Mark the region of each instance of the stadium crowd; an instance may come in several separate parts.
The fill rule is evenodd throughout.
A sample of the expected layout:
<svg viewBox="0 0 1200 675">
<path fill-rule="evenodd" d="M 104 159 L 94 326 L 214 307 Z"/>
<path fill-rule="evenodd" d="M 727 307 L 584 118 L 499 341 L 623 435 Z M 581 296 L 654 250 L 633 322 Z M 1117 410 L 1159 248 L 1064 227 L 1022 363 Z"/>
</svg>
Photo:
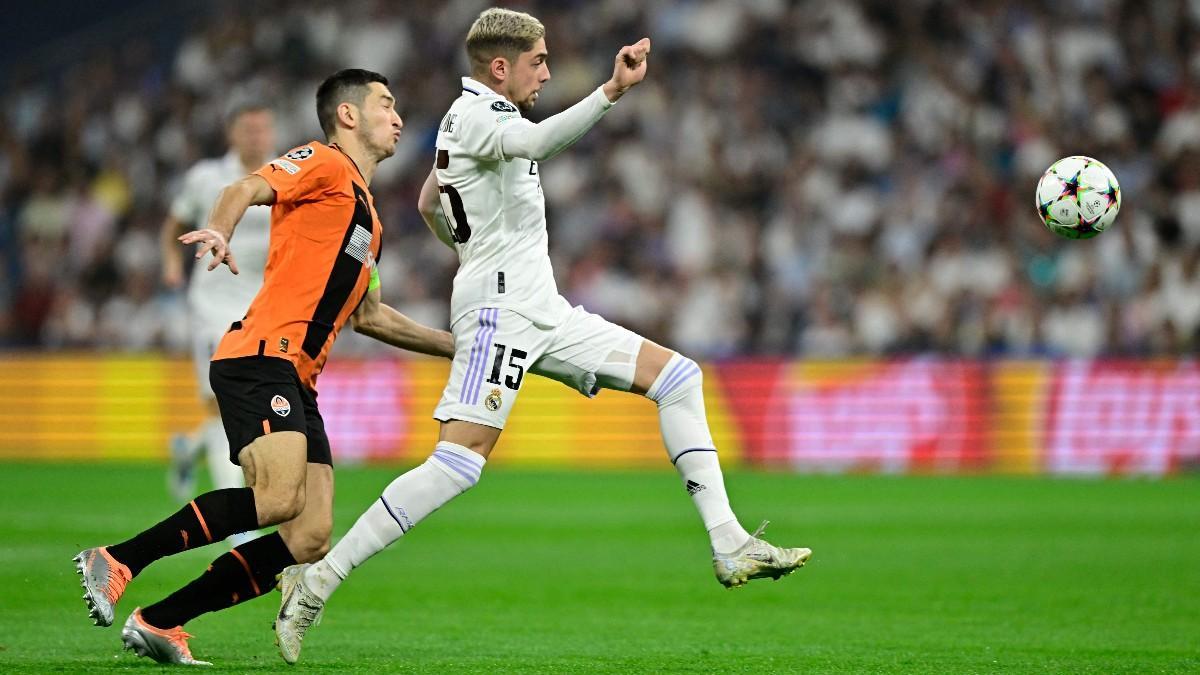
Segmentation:
<svg viewBox="0 0 1200 675">
<path fill-rule="evenodd" d="M 551 249 L 562 292 L 572 301 L 698 358 L 782 354 L 810 357 L 927 352 L 961 355 L 1133 355 L 1191 353 L 1200 335 L 1200 3 L 1178 0 L 954 1 L 600 0 L 511 4 L 536 14 L 547 25 L 552 78 L 532 116 L 538 120 L 581 98 L 609 75 L 617 48 L 647 34 L 653 41 L 649 78 L 573 149 L 547 163 L 541 172 L 549 211 Z M 320 136 L 312 100 L 317 83 L 339 67 L 367 67 L 389 76 L 405 126 L 397 156 L 383 163 L 372 187 L 386 232 L 381 269 L 385 299 L 420 321 L 445 326 L 456 257 L 424 229 L 415 199 L 433 161 L 432 142 L 440 117 L 459 92 L 465 31 L 485 2 L 284 1 L 226 4 L 182 25 L 168 45 L 114 28 L 112 39 L 57 67 L 9 70 L 0 109 L 0 346 L 14 349 L 186 350 L 184 294 L 161 285 L 157 231 L 183 172 L 197 159 L 223 154 L 223 113 L 234 101 L 255 99 L 274 108 L 282 151 Z M 1121 180 L 1124 207 L 1111 232 L 1087 241 L 1060 240 L 1041 227 L 1032 203 L 1035 181 L 1056 158 L 1087 154 L 1107 163 Z M 340 350 L 373 350 L 365 340 L 347 339 Z"/>
</svg>

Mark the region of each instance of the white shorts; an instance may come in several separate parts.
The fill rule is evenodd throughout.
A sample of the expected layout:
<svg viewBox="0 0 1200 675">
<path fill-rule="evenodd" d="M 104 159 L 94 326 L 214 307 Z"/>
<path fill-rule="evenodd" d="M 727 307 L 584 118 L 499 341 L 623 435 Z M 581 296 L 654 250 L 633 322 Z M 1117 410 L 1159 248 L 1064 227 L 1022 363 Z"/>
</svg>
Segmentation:
<svg viewBox="0 0 1200 675">
<path fill-rule="evenodd" d="M 592 397 L 602 388 L 627 391 L 632 383 L 638 352 L 643 341 L 641 336 L 576 306 L 562 323 L 556 326 L 542 326 L 515 312 L 506 309 L 484 308 L 467 313 L 452 326 L 456 349 L 449 380 L 433 416 L 439 421 L 460 420 L 502 429 L 528 372 L 559 381 L 587 396 Z"/>
<path fill-rule="evenodd" d="M 193 359 L 198 391 L 203 400 L 215 400 L 215 395 L 209 381 L 209 366 L 213 355 L 220 341 L 229 328 L 229 323 L 223 324 L 194 313 L 189 316 Z"/>
</svg>

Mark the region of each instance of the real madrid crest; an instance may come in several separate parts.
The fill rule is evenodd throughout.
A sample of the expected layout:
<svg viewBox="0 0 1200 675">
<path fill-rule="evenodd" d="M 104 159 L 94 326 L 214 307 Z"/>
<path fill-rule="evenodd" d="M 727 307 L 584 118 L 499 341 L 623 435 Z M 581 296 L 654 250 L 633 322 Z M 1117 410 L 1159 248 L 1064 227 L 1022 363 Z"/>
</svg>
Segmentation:
<svg viewBox="0 0 1200 675">
<path fill-rule="evenodd" d="M 498 411 L 502 404 L 501 391 L 499 388 L 494 388 L 489 395 L 485 398 L 484 403 L 485 407 L 490 411 Z"/>
</svg>

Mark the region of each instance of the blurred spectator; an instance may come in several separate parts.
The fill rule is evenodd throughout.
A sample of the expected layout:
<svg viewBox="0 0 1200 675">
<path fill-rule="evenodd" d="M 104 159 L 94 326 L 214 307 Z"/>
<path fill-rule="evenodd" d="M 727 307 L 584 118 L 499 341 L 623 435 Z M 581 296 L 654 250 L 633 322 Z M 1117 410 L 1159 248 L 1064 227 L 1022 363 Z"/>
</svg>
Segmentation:
<svg viewBox="0 0 1200 675">
<path fill-rule="evenodd" d="M 1061 3 L 927 0 L 898 3 L 881 0 L 717 2 L 602 0 L 588 3 L 518 3 L 547 24 L 553 78 L 533 117 L 552 115 L 605 79 L 616 49 L 646 34 L 654 40 L 649 79 L 572 150 L 540 168 L 549 210 L 552 256 L 566 297 L 697 357 L 787 353 L 813 357 L 920 352 L 1003 356 L 1191 353 L 1200 333 L 1200 16 L 1196 3 L 1082 0 Z M 154 27 L 109 25 L 107 38 L 36 70 L 8 73 L 0 115 L 0 345 L 34 348 L 164 349 L 182 346 L 182 297 L 154 285 L 155 249 L 145 242 L 190 163 L 219 149 L 222 110 L 240 92 L 274 102 L 285 146 L 320 138 L 313 109 L 314 86 L 331 71 L 352 65 L 378 69 L 392 80 L 406 125 L 399 153 L 373 184 L 388 239 L 381 267 L 388 301 L 422 321 L 445 323 L 456 258 L 429 235 L 414 212 L 415 196 L 432 160 L 431 139 L 466 67 L 461 45 L 468 25 L 484 3 L 279 0 L 265 13 L 254 3 L 222 3 L 171 41 L 153 36 L 180 30 L 168 11 Z M 1030 199 L 1038 176 L 1055 158 L 1075 154 L 1095 155 L 1116 171 L 1125 203 L 1112 231 L 1092 241 L 1060 241 L 1040 226 Z M 377 350 L 351 338 L 339 351 Z"/>
</svg>

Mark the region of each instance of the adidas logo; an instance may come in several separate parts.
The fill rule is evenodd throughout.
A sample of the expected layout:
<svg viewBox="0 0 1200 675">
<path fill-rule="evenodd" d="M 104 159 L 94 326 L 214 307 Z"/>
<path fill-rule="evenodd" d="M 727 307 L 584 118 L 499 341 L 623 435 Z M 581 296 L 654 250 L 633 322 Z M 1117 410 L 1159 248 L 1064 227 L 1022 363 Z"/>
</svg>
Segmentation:
<svg viewBox="0 0 1200 675">
<path fill-rule="evenodd" d="M 689 479 L 686 483 L 686 488 L 689 495 L 694 495 L 703 490 L 707 487 Z"/>
</svg>

